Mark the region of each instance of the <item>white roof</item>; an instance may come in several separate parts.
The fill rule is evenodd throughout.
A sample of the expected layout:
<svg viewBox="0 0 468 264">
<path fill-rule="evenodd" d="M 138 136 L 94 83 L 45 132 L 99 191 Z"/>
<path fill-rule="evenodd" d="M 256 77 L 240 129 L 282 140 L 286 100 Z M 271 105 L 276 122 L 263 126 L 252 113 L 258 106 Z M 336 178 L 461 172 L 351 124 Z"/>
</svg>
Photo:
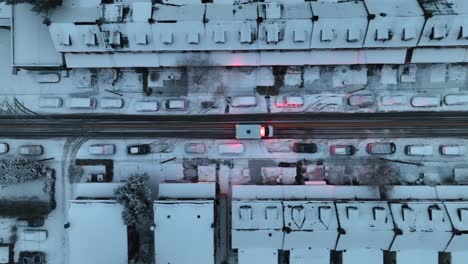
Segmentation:
<svg viewBox="0 0 468 264">
<path fill-rule="evenodd" d="M 388 200 L 411 200 L 418 199 L 418 200 L 425 199 L 423 200 L 430 199 L 437 199 L 437 194 L 435 186 L 413 186 L 397 185 L 395 186 L 385 186 L 386 192 L 386 196 Z"/>
<path fill-rule="evenodd" d="M 241 264 L 255 264 L 264 263 L 273 264 L 278 263 L 278 250 L 276 249 L 263 249 L 265 248 L 260 249 L 254 248 L 256 249 L 239 249 L 238 254 L 238 263 Z"/>
<path fill-rule="evenodd" d="M 202 21 L 205 13 L 205 5 L 199 5 L 201 4 L 193 5 L 184 5 L 178 6 L 172 5 L 154 4 L 155 8 L 153 14 L 153 20 L 158 21 Z"/>
<path fill-rule="evenodd" d="M 384 262 L 384 255 L 382 250 L 373 250 L 357 248 L 358 249 L 345 250 L 342 254 L 342 264 L 351 264 L 362 263 L 383 264 Z M 400 264 L 399 261 L 398 264 Z"/>
<path fill-rule="evenodd" d="M 215 183 L 159 183 L 159 199 L 215 199 Z"/>
<path fill-rule="evenodd" d="M 391 203 L 390 206 L 395 224 L 395 227 L 402 232 L 397 235 L 391 249 L 392 251 L 401 250 L 419 250 L 419 249 L 443 251 L 447 245 L 452 235 L 452 226 L 448 215 L 443 204 L 439 202 L 409 202 L 407 203 Z"/>
<path fill-rule="evenodd" d="M 124 264 L 128 263 L 128 257 L 127 226 L 123 223 L 122 216 L 123 207 L 119 204 L 113 201 L 81 200 L 76 200 L 68 202 L 68 215 L 70 224 L 69 233 L 69 264 L 96 263 L 107 263 Z"/>
<path fill-rule="evenodd" d="M 124 183 L 111 182 L 109 183 L 77 183 L 73 184 L 73 192 L 75 199 L 80 197 L 93 198 L 110 198 L 115 197 L 115 190 L 120 187 L 124 185 Z"/>
<path fill-rule="evenodd" d="M 358 1 L 337 2 L 329 1 L 323 1 L 311 2 L 312 12 L 314 17 L 318 17 L 318 20 L 325 18 L 334 18 L 338 19 L 353 18 L 363 18 L 367 19 L 367 13 L 366 8 L 363 1 L 358 0 Z"/>
<path fill-rule="evenodd" d="M 9 247 L 7 246 L 0 246 L 0 263 L 9 263 L 10 258 L 9 253 Z"/>
<path fill-rule="evenodd" d="M 150 20 L 152 16 L 152 9 L 153 7 L 151 2 L 135 2 L 133 3 L 132 4 L 132 20 L 136 22 L 148 22 L 149 18 Z"/>
<path fill-rule="evenodd" d="M 367 9 L 369 14 L 372 14 L 378 16 L 382 15 L 396 17 L 404 17 L 423 16 L 424 14 L 417 0 L 393 0 L 389 1 L 373 0 L 364 0 Z"/>
<path fill-rule="evenodd" d="M 378 202 L 367 201 L 363 202 L 336 203 L 338 218 L 339 218 L 340 226 L 344 231 L 340 236 L 338 241 L 337 250 L 348 249 L 375 249 L 386 250 L 389 248 L 394 236 L 394 227 L 390 210 L 387 202 Z"/>
<path fill-rule="evenodd" d="M 452 224 L 455 231 L 455 234 L 447 247 L 447 251 L 466 251 L 466 246 L 468 242 L 468 234 L 466 233 L 468 230 L 468 202 L 444 202 L 447 212 L 450 218 Z"/>
<path fill-rule="evenodd" d="M 195 260 L 200 263 L 214 263 L 214 206 L 213 201 L 156 201 L 154 204 L 155 230 L 155 245 L 156 263 L 189 263 Z"/>
<path fill-rule="evenodd" d="M 340 186 L 336 185 L 304 186 L 297 185 L 285 186 L 286 185 L 280 186 L 244 185 L 234 185 L 232 188 L 232 199 L 289 199 L 293 200 L 314 199 L 330 200 L 345 199 L 380 199 L 380 194 L 378 186 Z"/>
<path fill-rule="evenodd" d="M 447 15 L 468 14 L 468 2 L 464 0 L 436 0 L 438 1 L 430 0 L 418 0 L 421 6 L 425 13 L 431 16 Z"/>
<path fill-rule="evenodd" d="M 11 25 L 11 20 L 12 10 L 11 5 L 7 5 L 3 2 L 1 3 L 0 4 L 0 26 L 6 26 L 10 27 Z"/>
<path fill-rule="evenodd" d="M 307 201 L 283 201 L 284 211 L 284 226 L 289 229 L 290 232 L 285 233 L 283 249 L 303 249 L 310 248 L 331 250 L 335 248 L 338 236 L 338 220 L 335 206 L 333 202 Z"/>
<path fill-rule="evenodd" d="M 206 4 L 206 13 L 205 15 L 208 21 L 211 22 L 217 20 L 221 20 L 224 22 L 231 20 L 238 20 L 242 21 L 249 20 L 256 20 L 258 16 L 257 13 L 257 4 L 251 3 L 244 4 L 238 5 L 220 4 L 216 4 L 210 3 L 212 4 Z"/>
</svg>

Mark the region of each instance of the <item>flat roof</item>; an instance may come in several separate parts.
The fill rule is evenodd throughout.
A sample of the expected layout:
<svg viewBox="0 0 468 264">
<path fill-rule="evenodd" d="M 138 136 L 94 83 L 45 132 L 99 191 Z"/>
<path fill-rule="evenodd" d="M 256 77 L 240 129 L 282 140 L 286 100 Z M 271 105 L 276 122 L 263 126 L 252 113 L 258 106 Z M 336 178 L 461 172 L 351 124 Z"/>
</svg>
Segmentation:
<svg viewBox="0 0 468 264">
<path fill-rule="evenodd" d="M 338 19 L 353 18 L 367 18 L 368 13 L 365 6 L 363 1 L 357 0 L 358 1 L 336 2 L 311 2 L 312 12 L 314 16 L 318 17 L 319 21 L 322 18 L 334 18 Z"/>
<path fill-rule="evenodd" d="M 127 228 L 122 219 L 122 214 L 123 206 L 113 201 L 85 200 L 74 200 L 68 202 L 68 215 L 70 226 L 68 230 L 69 234 L 69 264 L 98 263 L 128 264 L 128 258 Z"/>
<path fill-rule="evenodd" d="M 435 15 L 433 16 L 442 15 L 449 15 L 468 14 L 468 1 L 464 0 L 418 0 L 419 3 L 424 11 L 428 15 Z"/>
<path fill-rule="evenodd" d="M 154 204 L 155 234 L 155 257 L 156 263 L 192 263 L 195 259 L 197 263 L 209 264 L 214 262 L 214 202 L 206 200 L 205 201 L 196 200 L 192 201 L 156 201 Z"/>
<path fill-rule="evenodd" d="M 422 16 L 424 14 L 417 0 L 393 0 L 389 1 L 375 0 L 364 0 L 367 9 L 369 14 L 380 15 L 401 17 Z"/>
<path fill-rule="evenodd" d="M 159 186 L 159 199 L 215 199 L 216 189 L 215 183 L 160 183 Z"/>
</svg>

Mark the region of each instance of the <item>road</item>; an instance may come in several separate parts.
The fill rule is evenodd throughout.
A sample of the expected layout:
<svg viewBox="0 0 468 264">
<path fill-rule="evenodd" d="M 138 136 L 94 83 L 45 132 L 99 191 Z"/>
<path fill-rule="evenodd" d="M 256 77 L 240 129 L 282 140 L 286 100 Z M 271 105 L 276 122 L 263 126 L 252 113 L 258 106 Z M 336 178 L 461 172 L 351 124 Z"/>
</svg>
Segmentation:
<svg viewBox="0 0 468 264">
<path fill-rule="evenodd" d="M 371 114 L 367 113 L 351 114 L 334 113 L 306 114 L 271 114 L 237 115 L 177 116 L 123 115 L 62 115 L 40 116 L 0 116 L 0 137 L 26 137 L 30 138 L 57 137 L 68 137 L 72 136 L 105 138 L 156 137 L 201 138 L 231 139 L 235 137 L 235 124 L 264 124 L 273 125 L 275 129 L 275 138 L 370 138 L 421 137 L 468 137 L 468 114 L 451 112 L 427 113 L 383 113 Z"/>
</svg>

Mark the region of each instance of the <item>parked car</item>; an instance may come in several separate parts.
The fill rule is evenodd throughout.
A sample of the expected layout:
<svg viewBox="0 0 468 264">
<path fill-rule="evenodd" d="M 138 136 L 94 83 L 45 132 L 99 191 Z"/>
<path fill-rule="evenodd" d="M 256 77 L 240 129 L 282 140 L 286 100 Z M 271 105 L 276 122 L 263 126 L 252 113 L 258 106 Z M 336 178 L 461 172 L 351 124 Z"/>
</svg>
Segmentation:
<svg viewBox="0 0 468 264">
<path fill-rule="evenodd" d="M 219 153 L 222 154 L 240 154 L 244 152 L 245 150 L 245 148 L 243 144 L 241 143 L 226 143 L 224 144 L 220 144 L 218 148 Z"/>
<path fill-rule="evenodd" d="M 151 145 L 147 144 L 139 144 L 137 145 L 131 145 L 127 147 L 127 153 L 131 155 L 142 155 L 151 153 Z"/>
<path fill-rule="evenodd" d="M 48 235 L 47 230 L 33 229 L 25 229 L 21 234 L 21 239 L 25 241 L 35 241 L 37 242 L 44 241 L 47 239 Z"/>
<path fill-rule="evenodd" d="M 165 109 L 171 111 L 183 111 L 187 109 L 188 105 L 188 101 L 184 99 L 169 99 L 165 101 Z"/>
<path fill-rule="evenodd" d="M 380 100 L 381 105 L 384 106 L 392 106 L 399 105 L 403 105 L 408 102 L 407 101 L 406 97 L 402 95 L 391 95 L 387 96 L 382 96 Z"/>
<path fill-rule="evenodd" d="M 297 153 L 316 153 L 317 151 L 317 145 L 313 143 L 294 143 L 293 146 L 293 151 Z"/>
<path fill-rule="evenodd" d="M 460 145 L 441 145 L 440 148 L 440 153 L 443 155 L 456 156 L 463 155 L 465 151 L 464 150 L 464 146 Z"/>
<path fill-rule="evenodd" d="M 44 252 L 32 251 L 21 251 L 19 254 L 19 264 L 46 264 L 46 256 Z"/>
<path fill-rule="evenodd" d="M 39 107 L 42 108 L 58 108 L 62 107 L 63 103 L 63 102 L 62 98 L 58 97 L 40 97 L 39 100 Z"/>
<path fill-rule="evenodd" d="M 70 108 L 77 109 L 94 109 L 96 108 L 96 104 L 97 102 L 95 98 L 83 97 L 72 97 L 74 98 L 70 98 L 68 104 Z"/>
<path fill-rule="evenodd" d="M 254 124 L 237 124 L 236 127 L 236 138 L 239 139 L 260 139 L 266 137 L 272 137 L 274 132 L 273 126 L 265 126 Z"/>
<path fill-rule="evenodd" d="M 444 103 L 447 105 L 467 105 L 468 103 L 468 95 L 464 94 L 466 95 L 460 94 L 461 95 L 454 94 L 450 94 L 452 95 L 446 95 L 444 98 Z"/>
<path fill-rule="evenodd" d="M 440 97 L 438 96 L 416 96 L 411 99 L 411 105 L 414 107 L 435 107 L 440 106 Z"/>
<path fill-rule="evenodd" d="M 230 105 L 233 107 L 249 107 L 256 106 L 257 104 L 257 97 L 253 95 L 251 96 L 238 96 L 232 97 L 230 101 Z"/>
<path fill-rule="evenodd" d="M 372 95 L 353 95 L 348 98 L 348 104 L 351 106 L 364 107 L 368 107 L 373 105 L 374 103 L 374 96 Z"/>
<path fill-rule="evenodd" d="M 6 143 L 0 143 L 0 154 L 3 154 L 8 152 L 9 150 L 9 145 Z"/>
<path fill-rule="evenodd" d="M 295 108 L 302 107 L 304 104 L 304 98 L 301 96 L 285 96 L 281 97 L 277 97 L 276 100 L 275 105 L 280 108 Z"/>
<path fill-rule="evenodd" d="M 380 142 L 376 143 L 369 143 L 366 148 L 368 153 L 371 154 L 382 155 L 391 154 L 395 153 L 396 149 L 396 145 L 393 143 L 389 143 Z"/>
<path fill-rule="evenodd" d="M 100 101 L 100 107 L 103 109 L 119 109 L 123 107 L 124 105 L 124 100 L 121 98 L 102 98 Z"/>
<path fill-rule="evenodd" d="M 206 152 L 206 147 L 204 143 L 187 143 L 186 145 L 185 143 L 184 149 L 186 153 L 197 154 L 202 154 Z"/>
<path fill-rule="evenodd" d="M 342 156 L 347 156 L 354 155 L 354 154 L 356 150 L 353 145 L 332 145 L 330 148 L 330 153 L 331 155 Z"/>
<path fill-rule="evenodd" d="M 409 145 L 405 147 L 405 152 L 407 155 L 416 156 L 426 156 L 433 155 L 433 147 L 430 145 Z"/>
<path fill-rule="evenodd" d="M 31 156 L 35 156 L 42 155 L 43 153 L 43 147 L 40 145 L 21 145 L 19 148 L 19 153 L 20 155 Z"/>
<path fill-rule="evenodd" d="M 88 174 L 86 178 L 86 182 L 107 182 L 109 181 L 107 175 L 104 173 L 96 173 L 92 174 Z"/>
<path fill-rule="evenodd" d="M 111 155 L 115 153 L 115 145 L 113 144 L 92 144 L 94 145 L 90 145 L 88 149 L 89 153 L 95 155 Z"/>
<path fill-rule="evenodd" d="M 135 111 L 140 112 L 154 112 L 159 110 L 159 103 L 156 101 L 139 101 L 135 103 Z"/>
</svg>

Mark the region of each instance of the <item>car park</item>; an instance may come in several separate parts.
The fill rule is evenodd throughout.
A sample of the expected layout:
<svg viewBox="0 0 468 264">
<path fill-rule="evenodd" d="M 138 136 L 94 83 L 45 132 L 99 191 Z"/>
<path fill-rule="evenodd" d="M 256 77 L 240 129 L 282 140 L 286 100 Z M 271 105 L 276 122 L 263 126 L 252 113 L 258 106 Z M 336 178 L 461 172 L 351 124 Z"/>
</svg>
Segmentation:
<svg viewBox="0 0 468 264">
<path fill-rule="evenodd" d="M 348 98 L 348 104 L 351 106 L 364 107 L 368 107 L 373 105 L 374 103 L 374 96 L 372 95 L 353 95 Z"/>
<path fill-rule="evenodd" d="M 127 153 L 130 155 L 142 155 L 151 153 L 151 145 L 149 144 L 139 144 L 137 145 L 131 145 L 127 147 Z"/>
<path fill-rule="evenodd" d="M 435 107 L 440 106 L 440 97 L 436 96 L 416 96 L 411 99 L 411 105 L 414 107 Z"/>
<path fill-rule="evenodd" d="M 21 145 L 19 148 L 19 153 L 20 155 L 29 156 L 35 156 L 42 155 L 43 153 L 43 147 L 40 145 Z"/>
<path fill-rule="evenodd" d="M 468 95 L 458 94 L 453 94 L 449 95 L 446 95 L 444 98 L 444 104 L 449 106 L 460 105 L 467 105 L 468 103 Z"/>
<path fill-rule="evenodd" d="M 58 97 L 40 97 L 39 100 L 39 107 L 42 108 L 58 108 L 62 107 L 63 103 L 63 102 L 62 98 Z"/>
<path fill-rule="evenodd" d="M 93 155 L 111 155 L 115 153 L 115 145 L 113 144 L 92 144 L 94 145 L 90 145 L 88 149 L 89 153 Z"/>
<path fill-rule="evenodd" d="M 32 251 L 21 251 L 19 254 L 19 260 L 18 264 L 46 264 L 46 255 L 44 252 Z"/>
<path fill-rule="evenodd" d="M 375 143 L 371 143 L 367 144 L 366 149 L 369 154 L 382 155 L 386 155 L 395 153 L 396 149 L 396 145 L 393 143 L 382 142 L 379 142 Z"/>
<path fill-rule="evenodd" d="M 354 154 L 356 150 L 353 145 L 332 145 L 330 148 L 330 154 L 336 156 L 347 156 L 354 155 Z"/>
<path fill-rule="evenodd" d="M 68 106 L 73 109 L 94 109 L 96 108 L 96 104 L 97 102 L 95 98 L 83 97 L 73 97 L 69 99 Z"/>
<path fill-rule="evenodd" d="M 186 153 L 193 154 L 202 154 L 206 152 L 206 147 L 204 143 L 187 143 L 184 145 L 184 149 Z"/>
<path fill-rule="evenodd" d="M 405 152 L 407 155 L 414 156 L 428 156 L 433 155 L 433 147 L 430 145 L 424 145 L 420 144 L 422 145 L 409 145 L 405 147 Z"/>
<path fill-rule="evenodd" d="M 382 96 L 380 100 L 381 105 L 384 106 L 394 106 L 403 105 L 407 103 L 409 103 L 408 102 L 405 96 L 401 95 L 391 95 L 387 96 Z"/>
<path fill-rule="evenodd" d="M 9 152 L 9 146 L 8 144 L 3 142 L 4 143 L 0 143 L 0 154 L 3 154 Z"/>
<path fill-rule="evenodd" d="M 135 104 L 135 111 L 140 112 L 154 112 L 159 110 L 159 103 L 156 101 L 137 101 Z"/>
<path fill-rule="evenodd" d="M 460 145 L 441 145 L 440 148 L 440 152 L 442 155 L 453 156 L 459 156 L 464 154 L 465 153 L 464 146 Z"/>
<path fill-rule="evenodd" d="M 257 105 L 257 97 L 252 95 L 253 96 L 237 96 L 231 97 L 230 102 L 230 106 L 235 107 L 252 107 Z"/>
<path fill-rule="evenodd" d="M 277 97 L 275 103 L 276 107 L 281 108 L 298 108 L 304 106 L 304 98 L 301 96 L 283 96 L 281 97 Z"/>
<path fill-rule="evenodd" d="M 293 146 L 293 152 L 300 153 L 316 153 L 317 151 L 317 145 L 313 143 L 294 143 Z"/>
<path fill-rule="evenodd" d="M 124 100 L 121 98 L 103 98 L 101 99 L 100 100 L 100 107 L 103 109 L 119 109 L 123 107 L 124 105 Z"/>
<path fill-rule="evenodd" d="M 223 143 L 225 144 L 221 144 L 218 146 L 218 150 L 220 154 L 240 154 L 244 152 L 245 151 L 245 147 L 244 144 L 240 143 Z"/>
<path fill-rule="evenodd" d="M 272 137 L 274 132 L 273 126 L 265 126 L 254 124 L 237 124 L 235 128 L 236 128 L 236 138 L 239 139 L 259 139 L 267 137 Z"/>
<path fill-rule="evenodd" d="M 183 111 L 187 109 L 188 105 L 188 101 L 184 99 L 169 99 L 165 101 L 165 109 L 169 111 Z"/>
</svg>

